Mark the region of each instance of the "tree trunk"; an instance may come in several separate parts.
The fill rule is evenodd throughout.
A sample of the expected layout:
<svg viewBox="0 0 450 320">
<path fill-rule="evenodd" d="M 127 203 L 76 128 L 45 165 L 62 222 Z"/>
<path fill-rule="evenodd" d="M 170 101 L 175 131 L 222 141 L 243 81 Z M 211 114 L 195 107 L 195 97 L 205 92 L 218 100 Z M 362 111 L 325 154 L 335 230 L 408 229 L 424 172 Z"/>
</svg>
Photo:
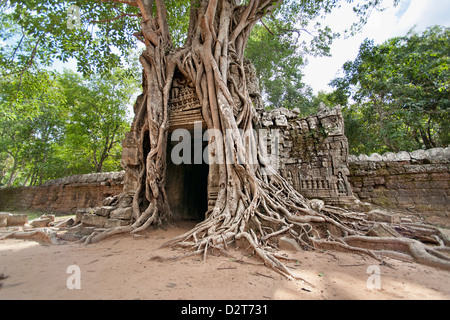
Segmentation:
<svg viewBox="0 0 450 320">
<path fill-rule="evenodd" d="M 8 188 L 11 187 L 15 179 L 17 167 L 18 167 L 18 160 L 17 162 L 16 157 L 13 157 L 13 168 L 11 170 L 10 176 L 8 180 L 7 185 Z"/>
<path fill-rule="evenodd" d="M 175 72 L 180 72 L 193 84 L 202 107 L 202 116 L 208 128 L 230 133 L 228 141 L 211 138 L 209 144 L 210 152 L 218 157 L 220 188 L 214 208 L 208 214 L 206 219 L 189 232 L 169 241 L 166 245 L 186 247 L 192 249 L 194 253 L 206 255 L 210 250 L 225 251 L 228 245 L 238 239 L 247 241 L 264 263 L 278 272 L 288 277 L 294 276 L 268 248 L 276 246 L 270 241 L 282 234 L 288 234 L 306 248 L 315 248 L 344 245 L 334 239 L 346 236 L 363 236 L 368 227 L 358 216 L 339 210 L 326 207 L 320 212 L 313 211 L 302 196 L 266 162 L 263 154 L 258 151 L 257 163 L 253 163 L 246 142 L 241 137 L 240 130 L 251 133 L 255 126 L 253 122 L 255 112 L 247 87 L 244 66 L 244 50 L 252 28 L 261 17 L 271 12 L 280 1 L 251 0 L 245 5 L 236 5 L 234 0 L 192 0 L 189 31 L 185 46 L 178 49 L 173 48 L 167 24 L 167 14 L 163 0 L 137 1 L 142 14 L 141 35 L 147 47 L 140 58 L 143 68 L 143 93 L 136 101 L 133 125 L 141 169 L 134 173 L 139 182 L 133 201 L 133 214 L 134 222 L 131 226 L 112 229 L 90 238 L 91 243 L 113 234 L 124 232 L 139 232 L 154 224 L 170 219 L 171 215 L 165 190 L 166 170 L 166 150 L 169 122 L 168 105 L 170 92 Z M 346 249 L 353 250 L 353 246 L 345 245 Z M 227 161 L 229 154 L 234 161 Z M 254 135 L 248 139 L 258 139 Z"/>
</svg>

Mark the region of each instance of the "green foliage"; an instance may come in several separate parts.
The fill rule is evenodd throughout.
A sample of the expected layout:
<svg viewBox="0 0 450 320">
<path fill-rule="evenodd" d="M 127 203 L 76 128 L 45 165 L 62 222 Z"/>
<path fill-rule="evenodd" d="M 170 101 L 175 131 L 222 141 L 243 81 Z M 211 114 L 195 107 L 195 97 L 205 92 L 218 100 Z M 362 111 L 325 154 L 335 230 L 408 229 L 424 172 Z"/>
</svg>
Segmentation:
<svg viewBox="0 0 450 320">
<path fill-rule="evenodd" d="M 83 79 L 80 75 L 67 71 L 62 74 L 59 81 L 62 83 L 66 100 L 65 106 L 70 112 L 66 127 L 65 143 L 61 151 L 68 160 L 68 168 L 78 173 L 83 173 L 120 170 L 121 147 L 120 143 L 125 132 L 129 130 L 129 120 L 126 113 L 127 104 L 130 103 L 130 92 L 137 89 L 133 79 L 122 78 L 123 71 L 117 70 L 106 78 L 93 77 L 88 80 Z"/>
<path fill-rule="evenodd" d="M 124 71 L 119 69 L 107 77 L 100 77 L 85 78 L 73 72 L 66 71 L 62 74 L 41 70 L 34 72 L 26 71 L 21 76 L 17 75 L 2 78 L 0 85 L 0 109 L 2 113 L 0 120 L 0 186 L 25 185 L 33 185 L 68 175 L 104 171 L 113 171 L 120 170 L 121 141 L 130 121 L 126 113 L 131 94 L 137 89 L 135 80 L 126 76 Z"/>
<path fill-rule="evenodd" d="M 302 68 L 306 65 L 308 56 L 330 56 L 330 48 L 332 41 L 342 35 L 332 32 L 331 28 L 318 21 L 326 21 L 326 15 L 342 6 L 343 1 L 329 0 L 301 1 L 285 0 L 272 15 L 264 18 L 255 27 L 252 32 L 246 48 L 246 57 L 251 60 L 257 71 L 264 100 L 269 108 L 285 107 L 290 108 L 299 108 L 304 116 L 314 112 L 319 105 L 313 96 L 312 89 L 303 82 Z M 354 34 L 366 21 L 372 10 L 382 10 L 382 4 L 386 1 L 376 0 L 358 1 L 354 4 L 355 15 L 361 19 L 348 27 L 346 34 Z M 347 99 L 341 95 L 335 96 L 331 100 L 341 103 Z M 391 2 L 396 5 L 398 1 Z M 354 1 L 345 1 L 351 3 Z"/>
<path fill-rule="evenodd" d="M 304 60 L 295 41 L 291 38 L 291 34 L 283 34 L 280 30 L 277 34 L 267 30 L 265 26 L 261 25 L 257 25 L 254 29 L 252 35 L 249 40 L 246 51 L 246 57 L 249 58 L 255 67 L 259 78 L 263 96 L 268 104 L 273 108 L 284 107 L 293 108 L 298 107 L 306 102 L 305 96 L 310 95 L 310 90 L 302 81 L 302 77 L 301 68 L 304 64 Z M 276 30 L 276 27 L 272 22 L 266 22 L 271 30 Z"/>
<path fill-rule="evenodd" d="M 47 180 L 74 174 L 120 169 L 119 160 L 121 152 L 120 142 L 130 120 L 125 113 L 131 96 L 137 89 L 137 82 L 140 77 L 140 67 L 136 66 L 137 60 L 136 40 L 131 34 L 138 28 L 136 12 L 124 5 L 69 1 L 29 1 L 3 1 L 0 5 L 0 42 L 0 70 L 2 77 L 0 81 L 0 186 L 38 184 Z M 67 71 L 62 74 L 46 71 L 57 59 L 66 62 L 70 58 L 77 58 L 78 68 L 86 77 Z M 73 4 L 80 6 L 81 20 L 80 28 L 69 29 L 67 22 L 70 17 L 67 10 Z M 110 20 L 120 14 L 126 15 L 124 19 Z M 126 68 L 114 68 L 120 64 L 126 64 Z M 135 58 L 134 65 L 130 61 L 131 57 Z"/>
<path fill-rule="evenodd" d="M 166 2 L 166 6 L 168 13 L 168 23 L 171 34 L 172 40 L 175 46 L 181 47 L 183 45 L 187 35 L 189 26 L 190 10 L 191 0 L 173 0 Z"/>
<path fill-rule="evenodd" d="M 137 43 L 133 33 L 140 29 L 138 14 L 138 9 L 124 4 L 92 1 L 70 0 L 66 1 L 52 0 L 29 0 L 25 1 L 9 0 L 0 2 L 1 22 L 2 27 L 0 33 L 1 38 L 6 44 L 0 54 L 0 66 L 12 73 L 27 69 L 34 63 L 39 63 L 47 66 L 57 60 L 67 62 L 70 57 L 78 61 L 78 70 L 86 75 L 92 74 L 106 73 L 110 70 L 121 65 L 121 56 L 125 56 L 131 49 L 136 50 Z M 71 15 L 69 8 L 75 5 L 80 8 L 80 17 Z M 75 28 L 70 28 L 69 22 L 73 22 Z M 119 16 L 124 18 L 114 19 Z"/>
<path fill-rule="evenodd" d="M 450 91 L 450 29 L 436 26 L 420 34 L 410 31 L 406 36 L 393 38 L 380 45 L 374 46 L 373 41 L 367 40 L 361 45 L 357 59 L 344 65 L 345 76 L 332 81 L 332 85 L 336 88 L 335 95 L 352 99 L 356 102 L 346 111 L 347 131 L 352 151 L 365 153 L 406 150 L 444 146 L 450 143 L 449 129 Z M 359 129 L 350 128 L 351 124 Z"/>
<path fill-rule="evenodd" d="M 26 72 L 19 77 L 3 77 L 0 83 L 0 109 L 2 113 L 0 120 L 0 149 L 3 171 L 3 176 L 0 176 L 0 183 L 10 185 L 16 180 L 41 182 L 43 176 L 53 177 L 61 167 L 59 161 L 54 152 L 57 145 L 61 142 L 64 129 L 64 117 L 67 113 L 59 102 L 65 100 L 60 91 L 60 85 L 55 81 L 54 74 L 44 71 L 34 72 Z"/>
</svg>

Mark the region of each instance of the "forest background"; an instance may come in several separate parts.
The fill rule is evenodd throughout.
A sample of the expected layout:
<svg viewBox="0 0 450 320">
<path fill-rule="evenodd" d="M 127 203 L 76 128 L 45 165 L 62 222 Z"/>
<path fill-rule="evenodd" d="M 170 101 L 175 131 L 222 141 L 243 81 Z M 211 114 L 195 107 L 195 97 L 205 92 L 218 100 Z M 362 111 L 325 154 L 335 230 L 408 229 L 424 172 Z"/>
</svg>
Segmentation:
<svg viewBox="0 0 450 320">
<path fill-rule="evenodd" d="M 0 74 L 0 187 L 38 185 L 48 180 L 76 174 L 120 170 L 121 142 L 132 121 L 133 103 L 140 91 L 141 73 L 138 57 L 142 48 L 135 39 L 124 39 L 123 36 L 136 22 L 132 12 L 121 12 L 118 6 L 111 8 L 122 19 L 115 19 L 111 12 L 102 13 L 87 25 L 69 26 L 70 18 L 76 13 L 73 9 L 88 10 L 82 5 L 73 7 L 71 11 L 46 6 L 49 1 L 3 1 L 0 10 Z M 293 11 L 283 19 L 272 17 L 260 21 L 254 29 L 246 49 L 246 56 L 255 66 L 260 83 L 261 93 L 267 109 L 283 107 L 290 109 L 299 108 L 303 117 L 315 113 L 321 101 L 332 107 L 339 104 L 343 109 L 350 149 L 352 154 L 424 149 L 449 146 L 450 66 L 450 30 L 446 24 L 412 29 L 402 36 L 392 37 L 378 44 L 371 38 L 363 39 L 356 57 L 348 60 L 330 83 L 331 90 L 314 91 L 304 74 L 309 62 L 315 58 L 332 57 L 333 42 L 342 39 L 349 39 L 367 28 L 366 21 L 349 25 L 345 32 L 336 32 L 322 21 L 324 16 L 339 10 L 337 6 L 310 5 L 303 21 L 292 19 L 298 12 Z M 80 48 L 77 42 L 69 38 L 62 45 L 54 43 L 44 35 L 58 24 L 73 32 L 75 38 L 92 37 L 93 48 Z M 180 31 L 175 42 L 181 45 L 183 41 L 182 35 L 188 21 L 185 1 L 175 1 L 171 9 L 177 19 L 171 22 L 171 28 Z M 394 1 L 397 15 L 404 14 L 411 5 L 411 1 Z M 112 31 L 123 23 L 124 18 L 128 19 L 122 34 L 116 35 Z M 105 41 L 101 41 L 96 34 L 106 31 L 108 35 Z M 71 64 L 75 59 L 77 68 L 60 68 Z M 63 18 L 51 15 L 58 10 L 63 12 Z M 387 5 L 376 9 L 391 8 Z"/>
</svg>

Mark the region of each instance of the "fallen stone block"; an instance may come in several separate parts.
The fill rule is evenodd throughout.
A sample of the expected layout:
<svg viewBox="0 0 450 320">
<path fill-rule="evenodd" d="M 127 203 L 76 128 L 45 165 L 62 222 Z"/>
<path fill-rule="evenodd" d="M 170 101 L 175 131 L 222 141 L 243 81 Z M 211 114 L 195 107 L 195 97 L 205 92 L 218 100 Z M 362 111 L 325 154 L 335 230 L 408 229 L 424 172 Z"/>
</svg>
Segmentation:
<svg viewBox="0 0 450 320">
<path fill-rule="evenodd" d="M 95 229 L 95 227 L 91 226 L 87 227 L 89 226 L 84 226 L 79 229 L 78 233 L 83 236 L 89 235 L 93 233 Z"/>
<path fill-rule="evenodd" d="M 398 222 L 399 218 L 397 214 L 394 214 L 384 210 L 378 209 L 377 209 L 370 211 L 368 214 L 368 220 L 371 221 L 382 222 L 393 223 Z"/>
<path fill-rule="evenodd" d="M 127 207 L 129 208 L 118 208 L 111 212 L 110 217 L 112 219 L 130 220 L 132 216 L 132 211 L 133 211 L 131 207 Z"/>
<path fill-rule="evenodd" d="M 109 217 L 110 213 L 117 208 L 113 206 L 104 206 L 99 208 L 95 211 L 96 216 L 97 215 L 99 215 L 105 217 Z"/>
<path fill-rule="evenodd" d="M 129 221 L 128 220 L 114 219 L 108 219 L 103 227 L 107 229 L 112 228 L 128 225 L 129 223 Z"/>
<path fill-rule="evenodd" d="M 108 219 L 105 217 L 93 214 L 84 214 L 81 219 L 81 222 L 83 225 L 96 227 L 100 228 L 104 228 L 105 224 Z"/>
<path fill-rule="evenodd" d="M 31 226 L 35 228 L 40 228 L 47 227 L 51 220 L 50 218 L 39 218 L 32 220 L 30 223 Z"/>
<path fill-rule="evenodd" d="M 393 237 L 398 238 L 402 237 L 402 236 L 389 226 L 385 224 L 375 224 L 366 234 L 367 236 L 376 237 L 385 237 L 389 238 Z"/>
<path fill-rule="evenodd" d="M 89 212 L 85 209 L 80 209 L 76 211 L 75 215 L 75 219 L 74 223 L 75 225 L 81 223 L 81 219 L 84 214 L 88 213 Z"/>
<path fill-rule="evenodd" d="M 279 239 L 278 246 L 280 250 L 294 251 L 298 252 L 303 250 L 301 248 L 300 246 L 294 239 L 287 237 L 282 237 Z"/>
<path fill-rule="evenodd" d="M 26 214 L 10 214 L 10 216 L 8 218 L 8 226 L 24 226 L 27 222 L 28 224 L 28 215 Z"/>
<path fill-rule="evenodd" d="M 50 219 L 50 222 L 54 222 L 55 220 L 55 215 L 45 214 L 43 215 L 39 218 L 43 219 L 47 218 Z"/>
<path fill-rule="evenodd" d="M 72 218 L 68 218 L 61 221 L 57 222 L 56 222 L 53 226 L 57 228 L 62 228 L 69 227 L 73 225 L 74 225 L 74 220 Z"/>
</svg>

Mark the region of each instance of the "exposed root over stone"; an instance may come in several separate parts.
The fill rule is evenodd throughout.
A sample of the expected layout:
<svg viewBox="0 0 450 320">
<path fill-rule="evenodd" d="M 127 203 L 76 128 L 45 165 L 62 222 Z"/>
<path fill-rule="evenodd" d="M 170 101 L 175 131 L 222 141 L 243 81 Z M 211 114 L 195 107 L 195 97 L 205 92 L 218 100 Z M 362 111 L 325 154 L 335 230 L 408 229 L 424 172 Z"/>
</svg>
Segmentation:
<svg viewBox="0 0 450 320">
<path fill-rule="evenodd" d="M 402 253 L 422 263 L 450 270 L 447 248 L 449 244 L 447 237 L 433 227 L 410 224 L 384 224 L 377 230 L 377 221 L 372 221 L 362 214 L 324 205 L 313 205 L 294 189 L 270 164 L 263 149 L 259 147 L 256 129 L 259 124 L 254 106 L 255 102 L 250 96 L 246 74 L 245 47 L 254 26 L 263 16 L 270 14 L 281 1 L 265 0 L 234 1 L 226 0 L 198 0 L 191 8 L 189 29 L 185 45 L 178 49 L 172 45 L 164 0 L 138 1 L 142 17 L 142 35 L 146 48 L 140 57 L 143 70 L 143 93 L 136 100 L 132 134 L 137 146 L 137 166 L 123 168 L 136 180 L 137 185 L 132 204 L 132 224 L 92 233 L 81 240 L 86 244 L 98 242 L 107 237 L 123 233 L 135 234 L 171 219 L 171 213 L 166 191 L 167 145 L 169 133 L 169 102 L 175 75 L 181 75 L 187 85 L 195 91 L 201 108 L 201 114 L 205 127 L 212 133 L 208 137 L 209 165 L 216 165 L 218 190 L 214 207 L 208 211 L 204 220 L 188 232 L 169 241 L 164 246 L 183 247 L 187 255 L 202 254 L 205 260 L 210 252 L 227 252 L 230 244 L 242 241 L 270 268 L 290 279 L 298 277 L 281 261 L 282 257 L 277 254 L 279 236 L 291 237 L 304 250 L 331 249 L 365 254 L 382 261 L 383 250 Z M 254 146 L 258 147 L 255 153 L 250 152 Z M 240 132 L 251 134 L 243 137 Z"/>
<path fill-rule="evenodd" d="M 278 241 L 280 237 L 287 237 L 295 241 L 303 250 L 334 250 L 365 255 L 382 262 L 386 256 L 405 261 L 412 261 L 441 269 L 450 270 L 450 250 L 448 237 L 436 227 L 418 223 L 393 224 L 381 223 L 387 228 L 397 231 L 398 237 L 367 236 L 366 234 L 381 222 L 369 220 L 367 214 L 351 212 L 335 207 L 324 206 L 321 212 L 311 212 L 300 214 L 287 213 L 282 217 L 272 210 L 273 202 L 271 206 L 259 206 L 269 211 L 262 213 L 260 208 L 244 220 L 244 215 L 239 219 L 227 219 L 225 215 L 210 216 L 187 232 L 164 243 L 162 247 L 184 248 L 186 252 L 178 256 L 166 257 L 155 256 L 154 259 L 162 261 L 183 259 L 195 255 L 201 255 L 206 262 L 208 254 L 218 254 L 229 257 L 233 257 L 229 250 L 231 244 L 237 244 L 243 250 L 253 252 L 265 265 L 288 279 L 302 279 L 288 268 L 282 260 L 287 259 L 278 253 Z M 36 230 L 8 232 L 2 235 L 0 240 L 12 238 L 32 240 L 49 244 L 58 245 L 69 239 L 66 232 L 68 228 L 62 228 L 64 236 L 54 228 L 41 228 Z M 137 230 L 143 230 L 142 222 L 101 231 L 95 231 L 77 241 L 86 244 L 98 242 L 110 236 L 121 234 L 135 234 Z"/>
<path fill-rule="evenodd" d="M 417 240 L 402 236 L 398 238 L 365 236 L 363 231 L 375 223 L 360 219 L 361 214 L 348 212 L 348 216 L 357 216 L 360 227 L 348 235 L 349 227 L 339 228 L 345 224 L 354 224 L 353 218 L 348 222 L 330 220 L 326 216 L 322 217 L 325 222 L 305 223 L 278 221 L 283 227 L 274 232 L 272 228 L 264 226 L 260 217 L 253 219 L 253 224 L 258 225 L 259 235 L 252 228 L 235 234 L 230 229 L 229 234 L 218 232 L 221 228 L 213 228 L 213 223 L 202 223 L 190 231 L 165 243 L 164 246 L 191 248 L 191 254 L 205 255 L 210 250 L 226 251 L 231 242 L 244 240 L 246 244 L 240 246 L 246 248 L 251 248 L 258 257 L 270 268 L 290 279 L 297 279 L 298 275 L 293 274 L 281 261 L 281 256 L 276 253 L 277 247 L 277 241 L 272 241 L 284 235 L 296 240 L 299 245 L 307 250 L 334 250 L 367 255 L 381 262 L 387 257 L 401 258 L 405 260 L 413 261 L 434 267 L 450 270 L 450 263 L 449 248 L 443 243 L 448 243 L 448 238 L 440 232 L 436 232 L 435 237 L 440 239 L 441 245 L 428 245 Z M 406 226 L 390 226 L 404 232 Z M 331 225 L 330 229 L 324 229 L 324 223 Z M 334 235 L 329 232 L 332 228 Z M 411 234 L 409 228 L 406 233 Z M 429 228 L 433 226 L 423 226 Z M 341 234 L 340 238 L 337 233 Z"/>
<path fill-rule="evenodd" d="M 55 231 L 48 228 L 39 228 L 41 229 L 26 231 L 19 231 L 9 232 L 5 234 L 0 236 L 0 240 L 10 239 L 14 239 L 33 240 L 38 242 L 50 244 L 57 245 L 61 243 L 57 236 L 57 234 Z"/>
</svg>

